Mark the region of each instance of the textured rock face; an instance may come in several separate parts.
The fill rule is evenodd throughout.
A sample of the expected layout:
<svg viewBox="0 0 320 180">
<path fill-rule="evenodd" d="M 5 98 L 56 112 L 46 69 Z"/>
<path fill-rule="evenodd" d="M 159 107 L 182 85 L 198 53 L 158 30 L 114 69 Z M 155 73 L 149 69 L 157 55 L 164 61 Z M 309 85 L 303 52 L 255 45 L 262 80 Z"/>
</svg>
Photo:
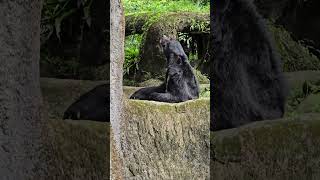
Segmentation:
<svg viewBox="0 0 320 180">
<path fill-rule="evenodd" d="M 43 135 L 45 131 L 43 128 L 43 121 L 41 117 L 41 106 L 42 102 L 39 84 L 39 75 L 40 27 L 41 1 L 26 1 L 18 0 L 16 1 L 0 0 L 0 59 L 1 63 L 0 70 L 0 161 L 0 179 L 10 180 L 15 179 L 41 179 L 46 172 L 46 163 L 41 159 L 42 153 L 42 144 L 45 140 Z"/>
<path fill-rule="evenodd" d="M 273 35 L 273 36 L 275 40 L 275 45 L 281 57 L 283 71 L 286 72 L 292 72 L 306 70 L 319 70 L 320 68 L 320 60 L 314 55 L 305 47 L 301 44 L 293 39 L 292 35 L 283 28 L 279 27 L 272 23 L 268 23 L 268 28 Z"/>
<path fill-rule="evenodd" d="M 104 81 L 94 81 L 72 80 L 63 79 L 41 78 L 41 87 L 43 99 L 44 111 L 48 118 L 43 120 L 46 122 L 46 126 L 48 137 L 45 143 L 43 150 L 46 153 L 45 160 L 48 164 L 48 170 L 47 179 L 76 179 L 80 180 L 95 179 L 109 179 L 110 169 L 110 152 L 110 123 L 104 123 L 84 120 L 78 121 L 62 120 L 63 113 L 69 105 L 73 102 L 82 94 L 87 92 L 94 87 L 100 84 L 107 83 Z"/>
<path fill-rule="evenodd" d="M 172 104 L 149 101 L 130 100 L 126 100 L 125 111 L 125 136 L 127 139 L 127 145 L 123 155 L 126 160 L 126 178 L 141 179 L 209 179 L 209 103 L 209 99 L 198 99 L 198 100 L 183 102 L 185 103 Z"/>
<path fill-rule="evenodd" d="M 319 48 L 320 39 L 318 34 L 320 26 L 319 27 L 319 22 L 320 17 L 318 11 L 319 1 L 315 0 L 303 0 L 305 1 L 297 0 L 253 0 L 254 4 L 256 5 L 258 10 L 264 17 L 272 20 L 278 24 L 282 25 L 292 33 L 292 35 L 299 39 L 308 39 L 313 40 L 315 45 Z"/>
<path fill-rule="evenodd" d="M 47 158 L 45 159 L 48 164 L 48 169 L 47 180 L 60 179 L 73 179 L 82 180 L 95 179 L 104 180 L 109 179 L 110 170 L 109 166 L 110 158 L 110 146 L 109 144 L 110 124 L 106 123 L 89 121 L 64 121 L 60 119 L 47 119 L 48 133 L 49 137 L 43 150 L 47 153 Z"/>
<path fill-rule="evenodd" d="M 116 148 L 116 144 L 114 136 L 113 129 L 109 129 L 110 124 L 100 123 L 89 121 L 61 121 L 64 110 L 82 94 L 99 84 L 106 83 L 102 81 L 64 80 L 57 79 L 42 78 L 41 83 L 44 105 L 50 119 L 48 126 L 51 139 L 48 143 L 49 150 L 47 152 L 54 157 L 50 159 L 50 175 L 57 178 L 98 179 L 103 179 L 109 171 L 108 162 L 112 161 L 112 179 L 125 179 L 129 178 L 136 179 L 204 179 L 209 176 L 209 99 L 205 98 L 193 101 L 188 101 L 184 103 L 172 104 L 147 101 L 129 100 L 125 98 L 125 116 L 122 134 L 126 143 L 121 144 L 121 149 L 124 154 L 124 163 Z M 124 87 L 124 94 L 127 98 L 133 92 L 138 88 L 132 87 Z M 111 157 L 109 157 L 109 142 L 111 147 Z M 209 86 L 203 84 L 203 88 Z M 122 172 L 123 166 L 126 172 Z"/>
<path fill-rule="evenodd" d="M 235 129 L 228 130 L 217 132 L 211 134 L 212 141 L 211 158 L 211 179 L 220 180 L 257 180 L 255 179 L 263 180 L 304 179 L 319 179 L 320 177 L 320 114 L 305 114 L 281 120 L 269 121 L 263 121 L 255 123 Z"/>
</svg>

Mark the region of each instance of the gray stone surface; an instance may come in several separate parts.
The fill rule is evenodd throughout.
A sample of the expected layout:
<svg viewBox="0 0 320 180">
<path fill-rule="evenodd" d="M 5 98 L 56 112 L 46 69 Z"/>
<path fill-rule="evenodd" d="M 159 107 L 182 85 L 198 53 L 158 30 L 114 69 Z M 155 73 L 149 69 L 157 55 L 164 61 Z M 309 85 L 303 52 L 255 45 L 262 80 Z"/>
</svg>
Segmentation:
<svg viewBox="0 0 320 180">
<path fill-rule="evenodd" d="M 188 101 L 183 103 L 173 104 L 152 101 L 130 100 L 126 100 L 125 111 L 125 135 L 127 139 L 127 148 L 124 152 L 124 158 L 126 161 L 126 178 L 131 179 L 209 179 L 209 113 L 209 99 L 197 99 L 199 100 Z"/>
<path fill-rule="evenodd" d="M 211 161 L 210 178 L 216 180 L 306 180 L 316 180 L 320 178 L 320 151 L 319 147 L 320 143 L 320 114 L 314 113 L 310 114 L 302 114 L 298 116 L 278 120 L 257 122 L 238 128 L 211 133 Z"/>
</svg>

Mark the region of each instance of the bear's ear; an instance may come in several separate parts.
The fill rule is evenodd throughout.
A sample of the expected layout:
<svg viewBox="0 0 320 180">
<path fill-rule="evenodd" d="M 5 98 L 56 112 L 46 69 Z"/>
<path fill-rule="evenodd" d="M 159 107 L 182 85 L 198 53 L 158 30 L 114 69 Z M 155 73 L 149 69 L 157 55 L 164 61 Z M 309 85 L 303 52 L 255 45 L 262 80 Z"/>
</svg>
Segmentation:
<svg viewBox="0 0 320 180">
<path fill-rule="evenodd" d="M 228 8 L 230 0 L 216 0 L 212 2 L 213 4 L 213 11 L 222 12 L 223 12 Z"/>
</svg>

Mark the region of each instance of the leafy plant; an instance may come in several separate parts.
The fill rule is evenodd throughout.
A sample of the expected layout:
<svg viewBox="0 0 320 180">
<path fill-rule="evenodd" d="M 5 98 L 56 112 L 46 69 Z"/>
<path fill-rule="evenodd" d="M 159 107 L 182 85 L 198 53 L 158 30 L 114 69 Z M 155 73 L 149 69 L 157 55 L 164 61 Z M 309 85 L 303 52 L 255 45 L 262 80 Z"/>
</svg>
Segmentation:
<svg viewBox="0 0 320 180">
<path fill-rule="evenodd" d="M 207 87 L 203 89 L 200 93 L 200 97 L 210 97 L 210 88 L 208 87 L 207 89 Z"/>
<path fill-rule="evenodd" d="M 209 0 L 174 0 L 176 1 L 168 0 L 124 0 L 124 6 L 126 15 L 127 14 L 136 13 L 151 12 L 155 13 L 174 12 L 183 12 L 181 11 L 190 12 L 209 12 L 210 8 L 208 1 Z"/>
<path fill-rule="evenodd" d="M 140 69 L 139 68 L 138 64 L 140 60 L 139 56 L 140 52 L 140 46 L 142 38 L 142 35 L 136 34 L 135 34 L 127 37 L 126 36 L 125 45 L 125 60 L 123 68 L 124 70 L 124 74 L 127 75 L 133 72 L 133 74 L 136 70 Z"/>
<path fill-rule="evenodd" d="M 209 21 L 205 22 L 201 21 L 197 21 L 193 19 L 192 20 L 190 28 L 190 31 L 194 31 L 195 30 L 201 32 L 208 32 L 210 27 L 210 23 Z"/>
<path fill-rule="evenodd" d="M 178 32 L 178 36 L 177 40 L 181 42 L 183 42 L 188 45 L 187 46 L 189 49 L 191 46 L 192 41 L 192 37 L 191 36 L 190 37 L 188 33 Z"/>
</svg>

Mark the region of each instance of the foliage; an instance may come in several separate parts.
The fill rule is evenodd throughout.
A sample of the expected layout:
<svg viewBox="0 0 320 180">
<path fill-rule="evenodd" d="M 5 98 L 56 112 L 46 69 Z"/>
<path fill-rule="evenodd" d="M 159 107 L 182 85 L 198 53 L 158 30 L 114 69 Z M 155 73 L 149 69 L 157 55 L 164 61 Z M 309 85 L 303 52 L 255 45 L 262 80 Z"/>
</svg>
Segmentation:
<svg viewBox="0 0 320 180">
<path fill-rule="evenodd" d="M 125 40 L 125 55 L 124 70 L 124 74 L 127 75 L 139 69 L 138 65 L 139 59 L 140 61 L 139 55 L 139 51 L 142 38 L 142 35 L 136 34 L 128 36 L 127 36 Z"/>
<path fill-rule="evenodd" d="M 55 31 L 55 35 L 60 39 L 61 27 L 62 24 L 64 20 L 65 20 L 74 14 L 79 11 L 81 11 L 83 15 L 83 19 L 88 25 L 89 26 L 91 25 L 90 10 L 91 5 L 93 0 L 76 0 L 78 1 L 70 0 L 45 0 L 44 5 L 42 10 L 41 29 L 41 42 L 43 43 L 47 41 L 54 33 Z"/>
<path fill-rule="evenodd" d="M 175 12 L 179 12 L 183 11 L 188 12 L 209 12 L 210 9 L 209 4 L 207 0 L 154 0 L 124 0 L 124 6 L 126 15 L 129 14 L 134 13 L 151 12 L 156 13 Z"/>
<path fill-rule="evenodd" d="M 142 29 L 143 32 L 142 35 L 135 35 L 126 37 L 125 46 L 125 54 L 124 71 L 124 75 L 127 76 L 130 74 L 131 78 L 139 68 L 138 63 L 140 61 L 140 57 L 139 52 L 141 43 L 147 32 L 150 26 L 161 19 L 167 19 L 164 15 L 168 16 L 168 13 L 181 12 L 209 13 L 209 1 L 205 0 L 144 0 L 124 0 L 124 4 L 125 12 L 126 16 L 130 16 L 130 24 L 135 24 L 135 22 L 143 22 Z M 210 22 L 202 22 L 192 19 L 190 23 L 190 31 L 208 31 L 208 27 L 210 27 Z M 195 45 L 195 42 L 192 41 L 191 37 L 187 37 L 187 33 L 183 35 L 182 32 L 179 36 L 181 35 L 180 40 L 184 38 L 190 38 L 188 39 L 184 39 L 187 44 L 188 42 L 188 49 L 191 44 Z M 198 59 L 198 55 L 196 51 L 189 53 L 189 60 L 193 61 Z M 159 77 L 151 77 L 154 78 L 161 78 Z"/>
<path fill-rule="evenodd" d="M 205 87 L 200 93 L 200 97 L 210 97 L 210 88 L 209 87 Z"/>
<path fill-rule="evenodd" d="M 194 31 L 195 30 L 199 32 L 206 32 L 210 31 L 210 21 L 199 21 L 192 19 L 190 29 L 190 31 Z"/>
</svg>

